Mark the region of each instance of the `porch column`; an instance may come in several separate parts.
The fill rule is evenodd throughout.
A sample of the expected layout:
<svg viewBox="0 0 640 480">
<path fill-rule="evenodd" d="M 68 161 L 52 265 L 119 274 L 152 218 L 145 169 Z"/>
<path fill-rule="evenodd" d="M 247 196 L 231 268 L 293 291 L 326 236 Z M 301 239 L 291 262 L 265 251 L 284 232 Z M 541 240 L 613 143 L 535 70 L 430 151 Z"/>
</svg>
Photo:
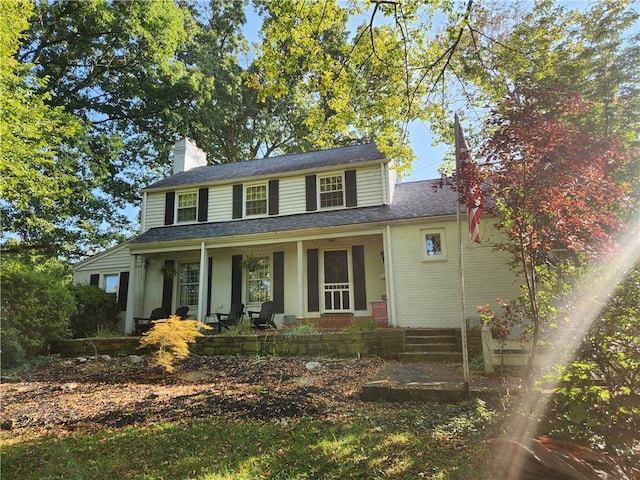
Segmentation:
<svg viewBox="0 0 640 480">
<path fill-rule="evenodd" d="M 298 280 L 297 285 L 297 307 L 296 318 L 304 318 L 304 274 L 303 261 L 304 259 L 303 242 L 298 240 L 297 245 L 297 276 Z"/>
<path fill-rule="evenodd" d="M 135 307 L 137 298 L 135 290 L 135 286 L 138 280 L 137 269 L 137 255 L 133 254 L 130 256 L 129 279 L 127 295 L 127 305 L 126 305 L 124 333 L 129 334 L 133 332 L 134 328 Z"/>
<path fill-rule="evenodd" d="M 204 323 L 206 320 L 206 299 L 207 273 L 208 259 L 206 247 L 204 242 L 201 243 L 199 278 L 198 308 L 196 319 Z"/>
<path fill-rule="evenodd" d="M 390 225 L 386 225 L 383 235 L 383 246 L 385 253 L 385 270 L 386 284 L 387 304 L 389 320 L 389 325 L 393 326 L 397 326 L 398 322 L 396 314 L 395 289 L 394 283 L 392 246 L 391 231 Z"/>
</svg>

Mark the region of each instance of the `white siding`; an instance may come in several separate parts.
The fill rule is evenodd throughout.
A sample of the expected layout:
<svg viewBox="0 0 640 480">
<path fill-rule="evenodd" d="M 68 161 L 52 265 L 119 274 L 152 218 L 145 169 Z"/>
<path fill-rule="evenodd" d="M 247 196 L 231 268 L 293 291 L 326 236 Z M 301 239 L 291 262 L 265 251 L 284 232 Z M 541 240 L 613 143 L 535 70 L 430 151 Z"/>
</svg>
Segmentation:
<svg viewBox="0 0 640 480">
<path fill-rule="evenodd" d="M 120 245 L 113 248 L 86 260 L 77 265 L 73 268 L 74 272 L 74 284 L 89 284 L 91 274 L 108 274 L 119 273 L 123 271 L 128 271 L 130 267 L 130 252 L 128 246 L 124 245 Z"/>
<path fill-rule="evenodd" d="M 143 213 L 145 217 L 144 223 L 146 230 L 164 225 L 165 211 L 165 195 L 164 191 L 159 193 L 149 193 L 147 196 L 146 207 L 146 211 Z"/>
<path fill-rule="evenodd" d="M 289 215 L 303 213 L 306 211 L 306 205 L 305 176 L 300 176 L 296 177 L 286 177 L 279 180 L 279 215 Z"/>
<path fill-rule="evenodd" d="M 357 170 L 357 193 L 358 207 L 364 207 L 380 205 L 383 203 L 383 187 L 380 175 L 380 167 L 377 165 Z"/>
<path fill-rule="evenodd" d="M 458 263 L 457 230 L 456 221 L 452 220 L 447 222 L 393 227 L 391 231 L 393 252 L 392 262 L 395 284 L 397 326 L 408 327 L 459 327 L 461 323 L 461 305 Z M 507 257 L 492 250 L 489 239 L 480 245 L 473 244 L 464 231 L 465 292 L 466 306 L 465 318 L 478 318 L 477 306 L 488 304 L 495 305 L 496 298 L 512 298 L 518 294 L 515 277 L 506 267 Z M 433 260 L 425 258 L 423 242 L 424 233 L 429 231 L 444 232 L 445 239 L 446 257 Z"/>
<path fill-rule="evenodd" d="M 230 183 L 225 185 L 220 185 L 209 188 L 208 207 L 208 222 L 223 222 L 232 220 L 232 203 L 233 187 Z"/>
</svg>

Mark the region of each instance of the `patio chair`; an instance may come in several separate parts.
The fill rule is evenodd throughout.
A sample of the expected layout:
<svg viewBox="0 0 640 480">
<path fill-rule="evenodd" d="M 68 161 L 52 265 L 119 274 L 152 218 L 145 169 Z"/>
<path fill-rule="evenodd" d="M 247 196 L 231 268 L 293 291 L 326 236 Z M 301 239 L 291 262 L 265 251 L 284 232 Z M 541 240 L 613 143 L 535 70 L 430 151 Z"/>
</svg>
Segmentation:
<svg viewBox="0 0 640 480">
<path fill-rule="evenodd" d="M 251 327 L 257 329 L 266 329 L 271 327 L 276 328 L 277 327 L 273 320 L 274 312 L 274 306 L 272 301 L 269 301 L 262 303 L 260 312 L 248 311 L 249 318 Z"/>
<path fill-rule="evenodd" d="M 236 303 L 231 305 L 229 313 L 216 313 L 218 328 L 218 332 L 221 332 L 222 328 L 228 329 L 232 326 L 236 326 L 242 319 L 244 315 L 244 303 Z"/>
<path fill-rule="evenodd" d="M 150 318 L 134 318 L 135 322 L 135 330 L 137 334 L 141 335 L 149 330 L 153 327 L 153 321 L 156 320 L 168 318 L 168 315 L 162 307 L 158 307 L 153 309 L 149 317 Z"/>
<path fill-rule="evenodd" d="M 181 306 L 176 309 L 175 314 L 176 316 L 180 317 L 181 320 L 186 320 L 189 309 L 189 307 L 187 306 Z"/>
</svg>

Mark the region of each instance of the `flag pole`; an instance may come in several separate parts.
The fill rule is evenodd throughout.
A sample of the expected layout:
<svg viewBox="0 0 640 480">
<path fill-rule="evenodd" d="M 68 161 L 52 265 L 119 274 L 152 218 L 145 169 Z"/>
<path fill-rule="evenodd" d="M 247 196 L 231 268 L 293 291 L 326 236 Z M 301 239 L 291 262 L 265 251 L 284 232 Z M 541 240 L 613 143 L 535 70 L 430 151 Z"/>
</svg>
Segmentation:
<svg viewBox="0 0 640 480">
<path fill-rule="evenodd" d="M 456 215 L 458 235 L 458 272 L 460 288 L 461 304 L 462 309 L 461 316 L 461 329 L 462 351 L 463 370 L 464 382 L 464 394 L 466 399 L 470 399 L 469 370 L 469 366 L 467 336 L 465 313 L 466 309 L 464 275 L 464 260 L 462 236 L 461 213 L 461 196 L 463 192 L 463 182 L 461 176 L 461 163 L 460 154 L 462 146 L 462 140 L 460 137 L 460 127 L 457 112 L 455 115 L 455 146 L 457 190 L 457 204 Z"/>
</svg>

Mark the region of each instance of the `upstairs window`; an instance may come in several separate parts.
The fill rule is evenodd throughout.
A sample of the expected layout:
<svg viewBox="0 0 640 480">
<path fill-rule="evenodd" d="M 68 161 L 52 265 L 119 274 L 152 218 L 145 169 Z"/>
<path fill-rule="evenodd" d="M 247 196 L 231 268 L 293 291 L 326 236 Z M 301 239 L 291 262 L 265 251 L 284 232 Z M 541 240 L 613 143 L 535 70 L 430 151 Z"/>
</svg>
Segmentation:
<svg viewBox="0 0 640 480">
<path fill-rule="evenodd" d="M 262 215 L 267 214 L 267 184 L 262 184 L 260 185 L 255 185 L 247 186 L 245 192 L 245 216 Z"/>
<path fill-rule="evenodd" d="M 187 193 L 177 193 L 177 222 L 185 222 L 196 221 L 197 216 L 198 198 L 197 192 L 191 192 Z"/>
<path fill-rule="evenodd" d="M 344 204 L 344 184 L 342 175 L 331 175 L 333 176 L 319 177 L 319 188 L 320 208 L 327 208 L 343 206 Z"/>
</svg>

